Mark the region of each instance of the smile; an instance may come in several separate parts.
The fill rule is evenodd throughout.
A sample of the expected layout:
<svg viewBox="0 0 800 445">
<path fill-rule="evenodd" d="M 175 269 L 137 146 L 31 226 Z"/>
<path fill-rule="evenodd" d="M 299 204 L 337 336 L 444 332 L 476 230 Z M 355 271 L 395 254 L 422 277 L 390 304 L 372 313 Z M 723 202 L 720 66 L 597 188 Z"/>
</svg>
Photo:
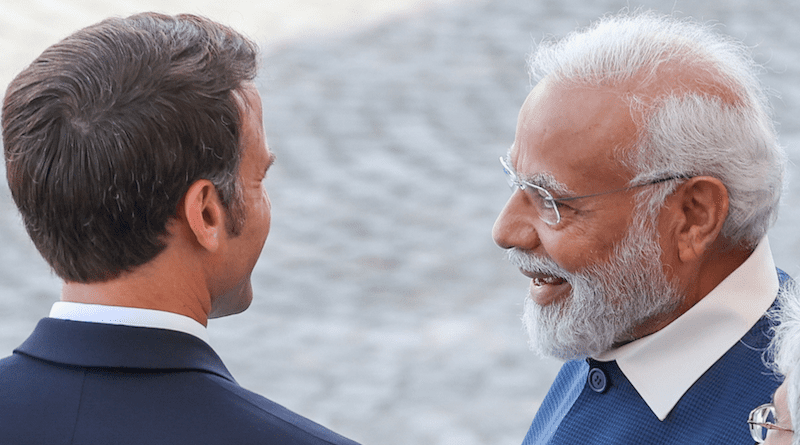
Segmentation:
<svg viewBox="0 0 800 445">
<path fill-rule="evenodd" d="M 566 283 L 566 281 L 564 278 L 538 272 L 533 272 L 522 269 L 520 269 L 521 273 L 527 277 L 532 279 L 533 285 L 538 287 L 548 285 L 560 285 Z"/>
<path fill-rule="evenodd" d="M 536 286 L 553 285 L 557 285 L 564 284 L 565 280 L 562 278 L 550 276 L 540 277 L 533 278 L 533 284 Z"/>
</svg>

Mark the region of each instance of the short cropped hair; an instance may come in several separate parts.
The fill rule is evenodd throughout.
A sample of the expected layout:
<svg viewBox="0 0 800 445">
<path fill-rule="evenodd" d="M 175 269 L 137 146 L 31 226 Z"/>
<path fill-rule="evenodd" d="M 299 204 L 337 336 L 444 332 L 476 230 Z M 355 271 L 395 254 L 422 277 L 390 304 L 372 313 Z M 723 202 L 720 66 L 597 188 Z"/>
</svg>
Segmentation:
<svg viewBox="0 0 800 445">
<path fill-rule="evenodd" d="M 744 45 L 715 31 L 711 26 L 649 12 L 623 13 L 604 17 L 584 30 L 575 31 L 562 40 L 546 41 L 539 45 L 528 61 L 532 80 L 538 81 L 544 78 L 563 86 L 577 85 L 604 88 L 628 87 L 633 92 L 622 98 L 629 104 L 633 116 L 642 116 L 643 121 L 636 121 L 640 133 L 635 148 L 622 163 L 634 173 L 631 186 L 669 175 L 710 176 L 719 179 L 726 186 L 729 196 L 729 212 L 720 234 L 733 244 L 752 248 L 758 243 L 777 218 L 778 204 L 782 193 L 786 156 L 778 141 L 771 107 L 758 77 L 761 68 L 755 63 Z M 658 209 L 677 184 L 671 181 L 639 192 L 640 210 L 651 212 Z M 647 93 L 666 83 L 674 85 L 650 98 Z"/>
<path fill-rule="evenodd" d="M 257 75 L 257 45 L 236 31 L 205 18 L 191 15 L 169 16 L 147 12 L 126 18 L 111 18 L 78 31 L 47 49 L 10 83 L 2 106 L 2 128 L 8 184 L 33 243 L 58 276 L 66 281 L 85 283 L 107 281 L 150 261 L 166 247 L 167 222 L 176 216 L 179 202 L 193 182 L 205 178 L 213 183 L 228 215 L 227 230 L 237 235 L 245 215 L 238 178 L 242 116 L 234 93 Z"/>
</svg>

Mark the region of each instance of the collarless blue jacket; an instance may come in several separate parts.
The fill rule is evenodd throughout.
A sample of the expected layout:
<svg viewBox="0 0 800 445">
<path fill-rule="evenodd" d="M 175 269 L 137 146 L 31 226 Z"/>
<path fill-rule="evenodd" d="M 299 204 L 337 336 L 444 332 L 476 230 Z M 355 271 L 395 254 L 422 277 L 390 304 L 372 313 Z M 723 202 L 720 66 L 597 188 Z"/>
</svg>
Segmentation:
<svg viewBox="0 0 800 445">
<path fill-rule="evenodd" d="M 97 445 L 258 444 L 283 445 L 357 445 L 351 441 L 267 399 L 240 387 L 211 347 L 196 337 L 176 331 L 82 322 L 46 318 L 41 320 L 32 334 L 10 357 L 0 360 L 0 444 Z"/>
<path fill-rule="evenodd" d="M 576 360 L 564 364 L 540 407 L 524 440 L 522 445 L 621 444 L 641 445 L 719 444 L 724 445 L 753 444 L 747 422 L 748 414 L 754 408 L 769 401 L 782 380 L 765 366 L 765 354 L 775 327 L 766 314 L 760 318 L 752 328 L 693 384 L 663 421 L 653 413 L 614 361 Z M 791 278 L 779 269 L 778 274 L 781 285 Z M 770 310 L 778 308 L 775 302 Z"/>
</svg>

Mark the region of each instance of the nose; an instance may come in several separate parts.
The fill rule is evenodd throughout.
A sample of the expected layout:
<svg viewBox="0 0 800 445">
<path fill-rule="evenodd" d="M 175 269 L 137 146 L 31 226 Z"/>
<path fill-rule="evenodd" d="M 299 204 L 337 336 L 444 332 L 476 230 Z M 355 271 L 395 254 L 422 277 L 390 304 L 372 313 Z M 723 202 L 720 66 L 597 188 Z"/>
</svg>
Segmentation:
<svg viewBox="0 0 800 445">
<path fill-rule="evenodd" d="M 509 199 L 494 223 L 492 234 L 494 240 L 497 245 L 504 249 L 517 248 L 529 251 L 535 250 L 540 244 L 540 239 L 535 227 L 541 221 L 534 209 L 527 205 L 522 191 L 516 190 Z"/>
</svg>

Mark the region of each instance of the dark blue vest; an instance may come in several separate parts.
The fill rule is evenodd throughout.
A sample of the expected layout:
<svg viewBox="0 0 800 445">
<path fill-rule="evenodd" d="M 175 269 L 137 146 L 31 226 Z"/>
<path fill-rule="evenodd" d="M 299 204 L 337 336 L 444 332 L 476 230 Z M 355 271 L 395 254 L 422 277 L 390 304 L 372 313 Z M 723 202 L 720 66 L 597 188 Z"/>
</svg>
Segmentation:
<svg viewBox="0 0 800 445">
<path fill-rule="evenodd" d="M 522 445 L 555 444 L 670 444 L 753 444 L 746 421 L 750 410 L 769 401 L 781 380 L 764 365 L 764 354 L 772 335 L 772 323 L 765 315 L 748 332 L 693 384 L 663 421 L 658 419 L 614 362 L 598 362 L 590 359 L 570 361 L 564 364 L 544 400 L 524 440 Z M 778 269 L 781 285 L 790 278 Z"/>
</svg>

